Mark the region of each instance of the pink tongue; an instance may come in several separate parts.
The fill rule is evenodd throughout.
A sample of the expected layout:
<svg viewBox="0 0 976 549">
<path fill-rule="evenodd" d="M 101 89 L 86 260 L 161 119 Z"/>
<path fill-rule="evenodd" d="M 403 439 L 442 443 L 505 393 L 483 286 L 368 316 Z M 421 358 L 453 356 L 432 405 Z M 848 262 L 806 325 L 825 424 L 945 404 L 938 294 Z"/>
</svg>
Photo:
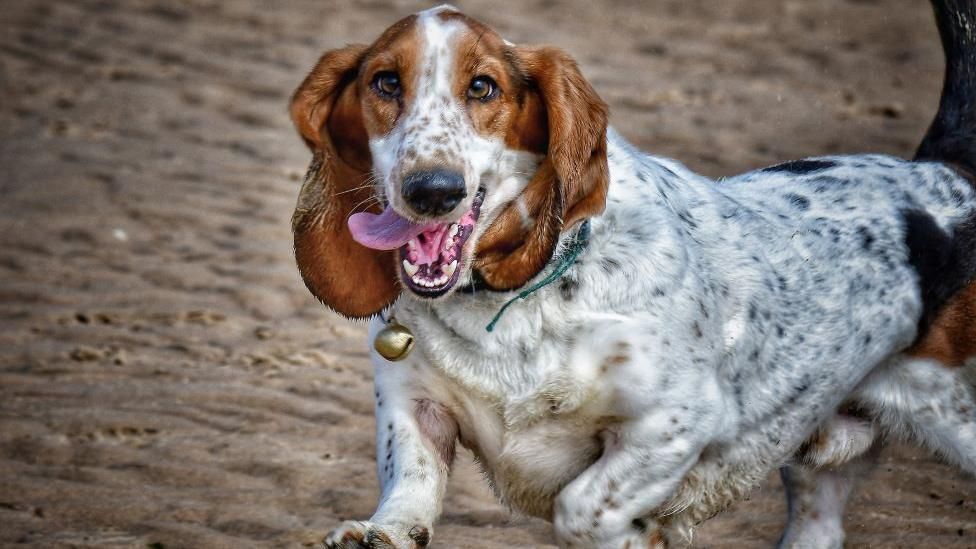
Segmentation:
<svg viewBox="0 0 976 549">
<path fill-rule="evenodd" d="M 365 212 L 353 214 L 348 220 L 348 226 L 355 241 L 366 247 L 379 250 L 393 250 L 405 245 L 408 241 L 428 229 L 438 225 L 437 223 L 425 224 L 417 224 L 405 219 L 388 206 L 380 215 Z"/>
</svg>

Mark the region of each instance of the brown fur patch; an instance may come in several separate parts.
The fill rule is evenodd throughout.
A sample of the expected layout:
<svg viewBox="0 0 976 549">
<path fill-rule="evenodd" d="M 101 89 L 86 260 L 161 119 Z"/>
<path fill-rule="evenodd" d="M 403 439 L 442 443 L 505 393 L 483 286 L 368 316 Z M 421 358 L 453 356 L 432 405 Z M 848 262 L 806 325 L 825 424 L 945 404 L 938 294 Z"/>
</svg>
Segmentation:
<svg viewBox="0 0 976 549">
<path fill-rule="evenodd" d="M 325 53 L 293 96 L 290 110 L 294 124 L 315 155 L 300 193 L 292 221 L 296 259 L 302 278 L 311 292 L 331 308 L 346 316 L 360 318 L 370 316 L 393 302 L 399 292 L 392 253 L 369 250 L 354 241 L 346 224 L 347 219 L 357 206 L 369 203 L 372 193 L 370 188 L 361 188 L 368 179 L 371 164 L 367 144 L 368 139 L 359 106 L 359 92 L 355 84 L 358 67 L 366 51 L 366 46 L 355 45 Z"/>
<path fill-rule="evenodd" d="M 456 446 L 459 436 L 459 427 L 457 422 L 447 409 L 442 405 L 426 399 L 416 400 L 415 415 L 421 432 L 426 440 L 432 447 L 444 466 L 448 467 L 452 464 L 455 457 Z"/>
<path fill-rule="evenodd" d="M 603 359 L 600 366 L 600 373 L 607 373 L 610 369 L 627 363 L 630 359 L 630 345 L 624 341 L 619 341 L 614 346 L 614 348 L 611 354 Z"/>
<path fill-rule="evenodd" d="M 360 69 L 357 85 L 359 89 L 362 103 L 360 107 L 368 135 L 378 136 L 387 134 L 391 131 L 402 114 L 415 98 L 419 80 L 422 78 L 418 64 L 421 54 L 421 37 L 416 25 L 416 16 L 410 16 L 398 22 L 385 31 L 370 47 Z M 379 72 L 394 72 L 399 76 L 402 92 L 399 98 L 383 97 L 371 89 L 372 83 Z M 365 144 L 364 152 L 369 155 L 368 140 Z"/>
<path fill-rule="evenodd" d="M 455 96 L 466 108 L 468 118 L 477 133 L 486 138 L 504 139 L 518 113 L 525 86 L 522 80 L 507 58 L 509 48 L 499 36 L 479 22 L 457 13 L 442 13 L 444 19 L 457 19 L 468 27 L 460 34 L 455 44 L 453 87 Z M 490 100 L 471 99 L 466 96 L 474 77 L 485 76 L 491 78 L 497 85 L 496 95 Z"/>
<path fill-rule="evenodd" d="M 823 455 L 826 451 L 830 443 L 830 432 L 824 427 L 820 427 L 798 448 L 794 455 L 795 459 L 802 463 L 810 464 L 815 462 L 812 456 L 819 455 Z"/>
<path fill-rule="evenodd" d="M 968 286 L 947 303 L 938 314 L 923 338 L 916 342 L 907 352 L 911 356 L 935 360 L 948 367 L 958 367 L 964 365 L 967 359 L 976 357 L 976 282 L 971 282 Z"/>
<path fill-rule="evenodd" d="M 579 71 L 575 61 L 558 49 L 517 47 L 508 49 L 508 60 L 526 87 L 524 95 L 518 99 L 519 113 L 513 119 L 505 140 L 510 146 L 531 148 L 545 146 L 546 156 L 521 197 L 522 202 L 535 222 L 526 232 L 518 204 L 513 203 L 497 218 L 478 244 L 476 266 L 488 284 L 497 289 L 519 288 L 541 270 L 551 257 L 560 232 L 571 227 L 579 220 L 601 213 L 605 207 L 608 179 L 606 149 L 607 107 Z"/>
<path fill-rule="evenodd" d="M 346 224 L 349 215 L 363 210 L 378 213 L 374 191 L 368 183 L 372 173 L 372 159 L 368 144 L 370 135 L 383 135 L 392 130 L 404 108 L 415 96 L 416 83 L 421 77 L 417 62 L 420 57 L 421 38 L 416 30 L 416 16 L 409 16 L 392 25 L 371 46 L 355 45 L 325 53 L 293 95 L 290 109 L 294 124 L 315 155 L 293 216 L 296 258 L 304 281 L 311 292 L 332 309 L 348 317 L 361 318 L 373 315 L 392 303 L 400 292 L 394 252 L 372 250 L 355 243 Z M 402 95 L 395 98 L 381 96 L 371 88 L 377 73 L 384 71 L 396 72 L 400 78 Z"/>
<path fill-rule="evenodd" d="M 648 543 L 650 549 L 665 549 L 667 546 L 666 540 L 659 530 L 654 530 L 656 531 L 652 532 L 649 538 Z"/>
</svg>

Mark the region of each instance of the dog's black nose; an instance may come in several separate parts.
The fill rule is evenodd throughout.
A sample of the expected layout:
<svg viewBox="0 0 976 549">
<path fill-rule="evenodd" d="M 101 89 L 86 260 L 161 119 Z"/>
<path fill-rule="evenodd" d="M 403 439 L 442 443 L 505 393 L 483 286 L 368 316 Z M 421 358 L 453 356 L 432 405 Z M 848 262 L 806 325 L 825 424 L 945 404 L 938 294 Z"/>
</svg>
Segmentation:
<svg viewBox="0 0 976 549">
<path fill-rule="evenodd" d="M 402 184 L 401 195 L 409 206 L 421 215 L 436 216 L 444 214 L 454 209 L 466 196 L 466 190 L 463 176 L 459 173 L 447 170 L 438 169 L 433 170 L 414 172 L 405 177 Z"/>
</svg>

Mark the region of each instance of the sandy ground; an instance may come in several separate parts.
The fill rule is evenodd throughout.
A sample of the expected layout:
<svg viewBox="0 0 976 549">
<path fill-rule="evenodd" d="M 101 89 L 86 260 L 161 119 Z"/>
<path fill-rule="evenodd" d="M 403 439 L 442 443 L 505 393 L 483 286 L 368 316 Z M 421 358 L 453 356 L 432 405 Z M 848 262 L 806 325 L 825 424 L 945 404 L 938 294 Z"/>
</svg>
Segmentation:
<svg viewBox="0 0 976 549">
<path fill-rule="evenodd" d="M 369 516 L 377 497 L 373 460 L 371 373 L 364 350 L 364 328 L 332 316 L 309 296 L 297 276 L 290 250 L 289 215 L 308 156 L 285 116 L 286 98 L 323 49 L 372 39 L 387 24 L 428 4 L 407 0 L 351 2 L 231 0 L 0 0 L 0 547 L 295 547 L 312 544 L 338 520 Z M 569 49 L 613 108 L 613 124 L 639 144 L 716 177 L 794 157 L 823 153 L 874 151 L 910 156 L 936 106 L 942 58 L 926 2 L 851 0 L 621 0 L 605 6 L 585 2 L 465 0 L 459 6 L 491 23 L 514 41 L 553 43 Z M 851 547 L 976 548 L 976 481 L 922 454 L 901 448 L 888 451 L 875 475 L 854 500 L 848 519 Z M 454 475 L 435 547 L 547 547 L 552 535 L 548 524 L 513 516 L 493 501 L 465 455 Z M 774 478 L 750 500 L 707 524 L 696 540 L 697 547 L 771 547 L 785 515 L 778 482 Z"/>
</svg>

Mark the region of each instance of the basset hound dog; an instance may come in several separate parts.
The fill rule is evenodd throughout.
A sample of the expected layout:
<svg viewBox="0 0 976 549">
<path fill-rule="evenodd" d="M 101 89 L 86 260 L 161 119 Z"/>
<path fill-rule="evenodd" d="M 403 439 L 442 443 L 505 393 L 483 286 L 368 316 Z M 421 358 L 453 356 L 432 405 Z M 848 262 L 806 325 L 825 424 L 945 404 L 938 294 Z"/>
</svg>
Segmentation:
<svg viewBox="0 0 976 549">
<path fill-rule="evenodd" d="M 314 155 L 292 220 L 297 264 L 308 289 L 332 310 L 352 319 L 369 319 L 373 341 L 394 326 L 411 341 L 395 355 L 374 353 L 377 468 L 382 495 L 373 517 L 340 525 L 324 539 L 328 548 L 417 548 L 430 542 L 458 444 L 473 452 L 498 497 L 515 510 L 552 521 L 559 547 L 635 549 L 686 545 L 693 527 L 725 508 L 781 467 L 791 505 L 782 547 L 839 547 L 843 544 L 842 512 L 853 482 L 886 437 L 909 439 L 976 473 L 976 34 L 976 5 L 968 0 L 932 0 L 948 62 L 940 110 L 913 161 L 881 155 L 829 156 L 792 161 L 717 181 L 695 174 L 679 162 L 639 152 L 608 125 L 608 108 L 569 56 L 558 49 L 511 44 L 483 24 L 445 5 L 397 21 L 370 45 L 353 45 L 325 53 L 292 97 L 290 116 Z"/>
</svg>

